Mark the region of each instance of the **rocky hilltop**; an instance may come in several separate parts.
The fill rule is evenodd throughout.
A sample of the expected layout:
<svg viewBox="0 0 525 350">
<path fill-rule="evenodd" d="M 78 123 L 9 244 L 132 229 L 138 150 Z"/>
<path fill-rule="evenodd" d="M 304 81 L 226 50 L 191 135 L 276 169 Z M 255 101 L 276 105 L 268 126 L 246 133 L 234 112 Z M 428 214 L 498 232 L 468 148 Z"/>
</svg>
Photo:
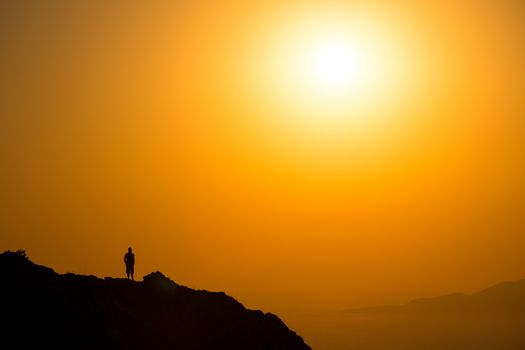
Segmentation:
<svg viewBox="0 0 525 350">
<path fill-rule="evenodd" d="M 6 348 L 77 349 L 160 349 L 195 350 L 215 349 L 244 350 L 306 350 L 310 349 L 298 335 L 292 331 L 275 315 L 246 309 L 241 303 L 223 293 L 191 289 L 177 284 L 158 272 L 151 273 L 139 282 L 110 278 L 100 279 L 96 277 L 71 274 L 58 274 L 49 268 L 35 264 L 28 259 L 23 251 L 0 253 L 0 308 L 2 316 L 0 347 Z"/>
</svg>

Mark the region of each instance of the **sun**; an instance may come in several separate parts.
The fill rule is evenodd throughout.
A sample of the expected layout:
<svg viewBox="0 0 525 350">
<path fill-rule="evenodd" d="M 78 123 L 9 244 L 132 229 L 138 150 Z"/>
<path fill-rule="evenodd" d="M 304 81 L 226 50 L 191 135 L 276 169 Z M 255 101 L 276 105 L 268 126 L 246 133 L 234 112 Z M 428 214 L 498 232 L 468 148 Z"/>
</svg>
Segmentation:
<svg viewBox="0 0 525 350">
<path fill-rule="evenodd" d="M 341 84 L 353 79 L 357 76 L 361 67 L 359 56 L 358 54 L 347 47 L 341 45 L 337 46 L 322 46 L 313 53 L 311 65 L 313 73 L 322 82 L 335 85 Z"/>
<path fill-rule="evenodd" d="M 389 108 L 390 102 L 402 100 L 400 94 L 407 90 L 410 77 L 406 66 L 410 60 L 404 58 L 405 47 L 392 32 L 375 24 L 357 23 L 351 27 L 324 25 L 304 25 L 293 31 L 276 39 L 276 43 L 271 43 L 266 51 L 270 54 L 267 59 L 268 65 L 256 70 L 264 75 L 262 81 L 266 81 L 272 96 L 283 106 L 288 106 L 291 114 L 304 114 L 307 122 L 314 113 L 319 116 L 320 123 L 354 120 L 360 115 L 369 115 L 384 107 Z M 336 128 L 340 125 L 334 124 Z"/>
<path fill-rule="evenodd" d="M 351 115 L 354 119 L 359 115 L 369 115 L 371 111 L 382 105 L 386 105 L 391 98 L 395 97 L 404 80 L 398 78 L 398 74 L 401 70 L 402 61 L 397 56 L 397 51 L 390 46 L 387 38 L 378 36 L 373 33 L 369 33 L 362 31 L 335 33 L 320 31 L 320 35 L 313 35 L 311 40 L 305 40 L 302 47 L 294 49 L 294 61 L 282 76 L 288 78 L 290 85 L 290 90 L 294 90 L 298 106 L 307 106 L 309 112 L 317 110 L 321 123 L 328 123 L 328 117 L 345 115 L 347 120 Z M 335 121 L 339 119 L 330 118 Z"/>
<path fill-rule="evenodd" d="M 247 56 L 243 79 L 249 79 L 248 83 L 243 85 L 243 90 L 259 108 L 260 114 L 257 118 L 249 116 L 249 124 L 254 119 L 278 137 L 295 144 L 320 145 L 327 148 L 363 149 L 382 140 L 382 144 L 387 144 L 385 135 L 396 135 L 401 130 L 408 129 L 424 87 L 421 83 L 425 65 L 421 66 L 419 38 L 401 18 L 394 15 L 357 10 L 353 11 L 315 11 L 298 15 L 291 20 L 272 21 L 270 25 L 261 29 L 261 37 L 251 39 L 250 45 L 254 52 Z"/>
</svg>

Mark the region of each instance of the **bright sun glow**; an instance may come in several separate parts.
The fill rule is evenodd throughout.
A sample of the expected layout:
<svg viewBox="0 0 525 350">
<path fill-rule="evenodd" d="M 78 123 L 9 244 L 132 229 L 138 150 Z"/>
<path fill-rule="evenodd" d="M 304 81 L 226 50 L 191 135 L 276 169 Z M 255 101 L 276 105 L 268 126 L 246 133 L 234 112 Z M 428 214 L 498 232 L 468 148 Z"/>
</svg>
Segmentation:
<svg viewBox="0 0 525 350">
<path fill-rule="evenodd" d="M 264 44 L 258 43 L 253 61 L 261 62 L 260 66 L 252 67 L 246 75 L 254 78 L 253 85 L 261 88 L 254 93 L 257 101 L 263 100 L 264 122 L 276 133 L 296 137 L 312 143 L 314 139 L 329 144 L 341 141 L 358 145 L 391 135 L 408 123 L 409 106 L 413 105 L 421 89 L 415 88 L 420 74 L 415 63 L 422 61 L 414 56 L 418 46 L 412 41 L 413 32 L 406 29 L 401 19 L 385 14 L 361 13 L 357 12 L 344 15 L 340 13 L 314 13 L 299 16 L 293 21 L 283 21 L 281 27 L 272 22 L 272 32 L 265 31 Z"/>
<path fill-rule="evenodd" d="M 332 46 L 330 47 L 323 47 L 314 55 L 312 65 L 316 74 L 318 74 L 319 78 L 329 83 L 343 83 L 355 77 L 361 67 L 357 53 L 352 51 L 346 47 L 342 46 Z"/>
</svg>

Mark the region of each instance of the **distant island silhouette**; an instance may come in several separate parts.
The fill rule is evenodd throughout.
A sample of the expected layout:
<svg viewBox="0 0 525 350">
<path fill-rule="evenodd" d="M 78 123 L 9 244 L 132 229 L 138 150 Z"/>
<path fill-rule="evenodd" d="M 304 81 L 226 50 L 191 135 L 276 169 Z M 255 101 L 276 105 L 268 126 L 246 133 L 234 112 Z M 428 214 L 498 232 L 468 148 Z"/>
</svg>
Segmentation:
<svg viewBox="0 0 525 350">
<path fill-rule="evenodd" d="M 345 310 L 341 325 L 346 331 L 347 335 L 345 345 L 347 349 L 374 350 L 525 350 L 525 279 L 512 282 L 503 282 L 473 294 L 455 293 L 432 298 L 416 299 L 404 305 L 391 305 Z"/>
<path fill-rule="evenodd" d="M 102 279 L 92 276 L 85 276 L 68 273 L 62 275 L 45 266 L 37 265 L 30 261 L 23 251 L 13 252 L 8 251 L 0 254 L 0 306 L 2 322 L 1 329 L 0 348 L 68 349 L 117 349 L 244 350 L 311 350 L 296 333 L 292 331 L 275 315 L 247 309 L 234 299 L 223 293 L 191 289 L 177 284 L 158 272 L 150 273 L 140 282 L 123 279 L 108 278 Z"/>
<path fill-rule="evenodd" d="M 413 300 L 406 304 L 402 305 L 391 305 L 352 309 L 345 310 L 346 312 L 353 313 L 419 313 L 442 312 L 459 313 L 474 312 L 488 314 L 496 312 L 500 314 L 525 318 L 525 279 L 516 281 L 499 283 L 474 294 L 453 293 L 431 298 L 422 298 Z"/>
</svg>

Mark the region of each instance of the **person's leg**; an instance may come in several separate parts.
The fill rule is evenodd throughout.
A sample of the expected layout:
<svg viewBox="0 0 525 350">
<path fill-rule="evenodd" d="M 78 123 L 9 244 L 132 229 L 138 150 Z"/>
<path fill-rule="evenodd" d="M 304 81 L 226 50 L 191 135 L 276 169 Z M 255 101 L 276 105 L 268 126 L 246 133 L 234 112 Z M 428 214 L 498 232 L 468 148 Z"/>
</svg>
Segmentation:
<svg viewBox="0 0 525 350">
<path fill-rule="evenodd" d="M 131 279 L 134 280 L 134 268 L 135 267 L 131 266 L 130 271 L 131 275 Z"/>
</svg>

